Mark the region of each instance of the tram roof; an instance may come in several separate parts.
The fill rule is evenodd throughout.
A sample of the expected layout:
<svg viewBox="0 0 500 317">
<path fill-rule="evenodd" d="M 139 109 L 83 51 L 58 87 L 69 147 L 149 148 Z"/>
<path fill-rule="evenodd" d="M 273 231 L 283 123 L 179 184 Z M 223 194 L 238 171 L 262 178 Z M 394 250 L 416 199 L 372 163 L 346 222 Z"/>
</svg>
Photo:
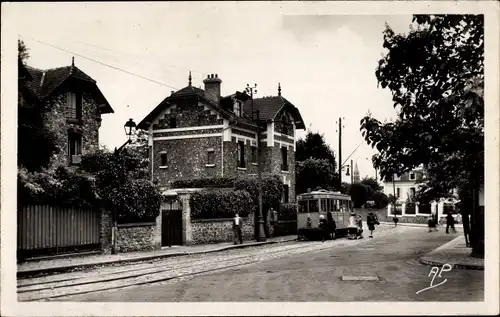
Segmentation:
<svg viewBox="0 0 500 317">
<path fill-rule="evenodd" d="M 345 198 L 349 200 L 351 199 L 350 195 L 343 194 L 339 192 L 330 191 L 324 190 L 316 190 L 318 191 L 313 191 L 306 193 L 299 194 L 298 197 L 305 199 L 310 197 L 311 198 L 324 198 L 322 197 L 328 198 L 332 197 Z"/>
</svg>

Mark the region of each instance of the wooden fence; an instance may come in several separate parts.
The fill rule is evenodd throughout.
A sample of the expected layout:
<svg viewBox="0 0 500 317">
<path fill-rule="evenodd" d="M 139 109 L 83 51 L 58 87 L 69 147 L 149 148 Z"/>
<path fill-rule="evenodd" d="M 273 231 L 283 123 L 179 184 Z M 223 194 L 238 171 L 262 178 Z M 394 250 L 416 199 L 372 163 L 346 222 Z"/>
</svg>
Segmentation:
<svg viewBox="0 0 500 317">
<path fill-rule="evenodd" d="M 26 255 L 24 254 L 40 253 L 44 255 L 55 253 L 93 249 L 98 249 L 100 242 L 100 212 L 93 209 L 62 208 L 53 206 L 40 205 L 18 207 L 18 235 L 17 244 L 18 254 Z"/>
</svg>

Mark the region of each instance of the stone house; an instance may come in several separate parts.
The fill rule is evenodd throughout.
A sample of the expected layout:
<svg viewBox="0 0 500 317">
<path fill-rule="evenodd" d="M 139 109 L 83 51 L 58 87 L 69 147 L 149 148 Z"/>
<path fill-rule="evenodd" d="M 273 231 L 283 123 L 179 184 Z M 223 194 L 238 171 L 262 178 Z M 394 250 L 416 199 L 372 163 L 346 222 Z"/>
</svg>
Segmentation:
<svg viewBox="0 0 500 317">
<path fill-rule="evenodd" d="M 20 69 L 24 69 L 23 74 L 24 85 L 19 97 L 19 108 L 27 108 L 43 113 L 43 124 L 56 134 L 57 153 L 52 159 L 50 166 L 61 165 L 74 165 L 79 164 L 82 155 L 92 150 L 99 148 L 99 131 L 102 115 L 114 112 L 110 105 L 97 85 L 96 81 L 75 66 L 73 57 L 71 66 L 62 67 L 45 70 L 35 68 L 28 66 L 20 66 Z"/>
<path fill-rule="evenodd" d="M 253 104 L 246 93 L 238 92 L 225 96 L 220 95 L 222 80 L 216 75 L 210 75 L 203 81 L 204 89 L 193 86 L 190 73 L 188 86 L 170 94 L 139 123 L 138 128 L 149 131 L 150 166 L 152 179 L 167 188 L 175 180 L 199 178 L 248 176 L 257 175 L 257 148 L 261 147 L 261 166 L 263 174 L 277 174 L 282 176 L 285 187 L 283 198 L 283 202 L 294 201 L 295 193 L 295 163 L 296 129 L 305 129 L 304 122 L 298 109 L 281 95 L 281 86 L 278 90 L 278 96 L 258 98 L 254 98 Z M 254 115 L 258 111 L 261 122 L 265 122 L 265 126 L 261 125 L 260 142 L 258 146 L 256 121 L 252 119 L 252 109 Z"/>
</svg>

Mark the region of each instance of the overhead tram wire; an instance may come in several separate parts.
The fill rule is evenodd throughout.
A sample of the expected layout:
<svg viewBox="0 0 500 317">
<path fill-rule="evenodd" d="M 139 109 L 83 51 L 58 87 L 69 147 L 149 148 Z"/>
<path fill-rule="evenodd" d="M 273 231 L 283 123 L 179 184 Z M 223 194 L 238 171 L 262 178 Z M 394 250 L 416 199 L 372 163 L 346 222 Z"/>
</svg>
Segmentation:
<svg viewBox="0 0 500 317">
<path fill-rule="evenodd" d="M 343 167 L 344 165 L 348 160 L 357 150 L 363 143 L 364 142 L 366 141 L 362 140 L 360 143 L 351 153 L 345 160 L 342 164 Z"/>
<path fill-rule="evenodd" d="M 180 89 L 172 86 L 144 76 L 125 70 L 115 66 L 104 63 L 94 59 L 90 58 L 78 53 L 72 52 L 63 48 L 57 46 L 34 38 L 30 38 L 33 40 L 42 44 L 65 52 L 83 58 L 110 68 L 120 71 L 139 78 L 167 87 L 177 90 L 179 90 Z"/>
</svg>

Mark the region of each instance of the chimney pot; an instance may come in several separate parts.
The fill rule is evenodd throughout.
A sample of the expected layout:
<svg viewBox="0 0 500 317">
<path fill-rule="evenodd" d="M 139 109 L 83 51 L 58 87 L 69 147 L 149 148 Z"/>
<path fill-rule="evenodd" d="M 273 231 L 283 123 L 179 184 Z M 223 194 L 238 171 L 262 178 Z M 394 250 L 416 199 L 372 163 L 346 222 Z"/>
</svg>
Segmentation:
<svg viewBox="0 0 500 317">
<path fill-rule="evenodd" d="M 218 74 L 215 74 L 215 78 L 218 78 Z"/>
</svg>

